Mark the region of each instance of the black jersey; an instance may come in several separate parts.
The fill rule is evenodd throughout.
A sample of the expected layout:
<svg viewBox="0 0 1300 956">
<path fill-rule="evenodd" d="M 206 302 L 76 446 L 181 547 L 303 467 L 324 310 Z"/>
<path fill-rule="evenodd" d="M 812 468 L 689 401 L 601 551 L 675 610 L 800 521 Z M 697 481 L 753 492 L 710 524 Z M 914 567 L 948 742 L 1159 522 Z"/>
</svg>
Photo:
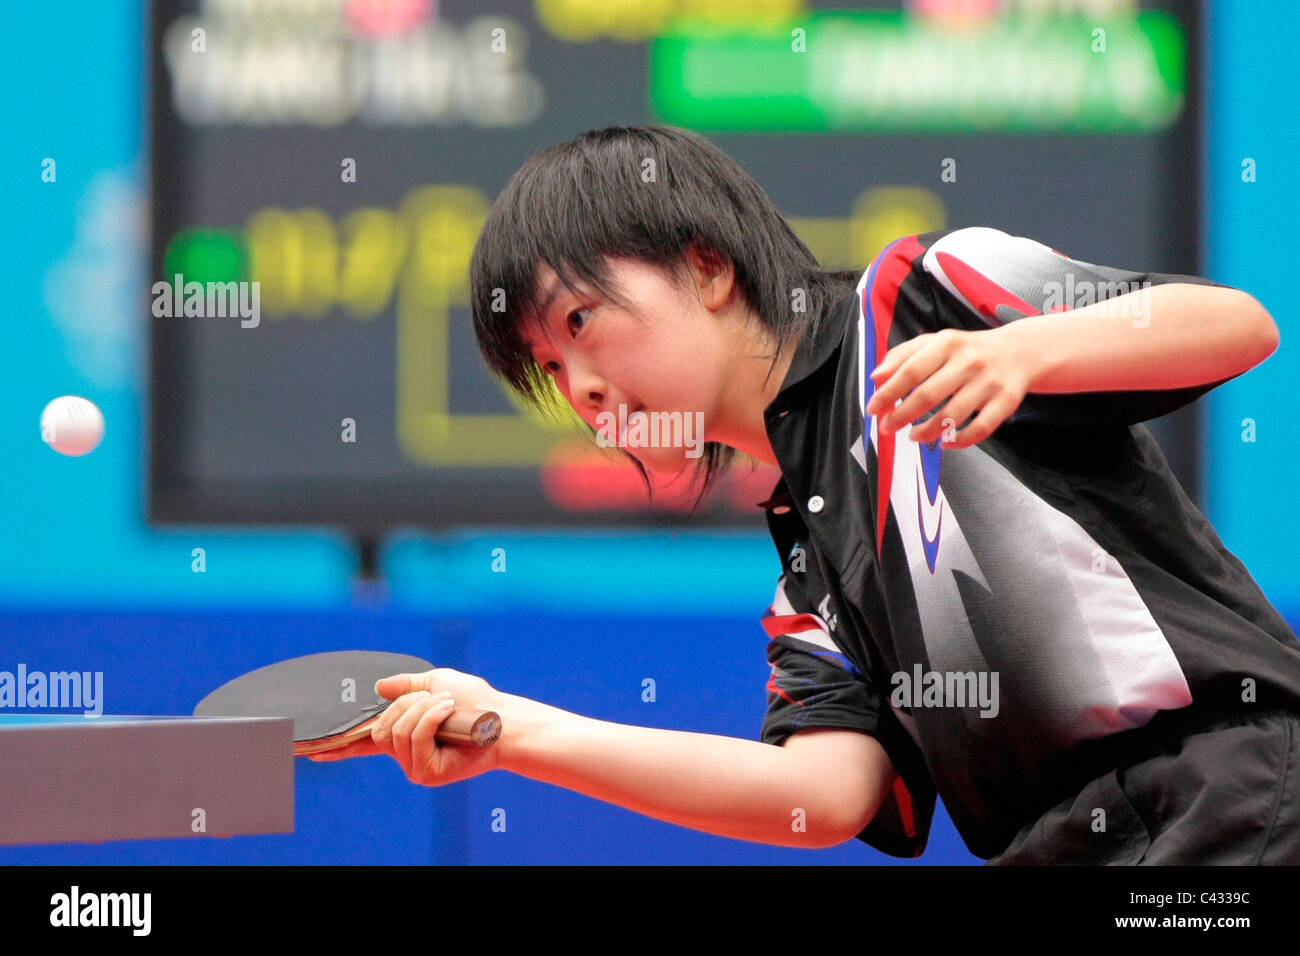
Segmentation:
<svg viewBox="0 0 1300 956">
<path fill-rule="evenodd" d="M 972 854 L 988 859 L 1004 849 L 1017 830 L 1143 743 L 1167 740 L 1190 716 L 1236 708 L 1300 707 L 1300 642 L 1178 483 L 1144 421 L 1172 411 L 1221 383 L 1169 390 L 1030 395 L 993 435 L 966 449 L 913 442 L 905 429 L 883 436 L 863 411 L 874 389 L 868 373 L 902 340 L 947 328 L 979 330 L 1169 282 L 1218 285 L 1197 277 L 1124 271 L 1074 260 L 1031 239 L 976 227 L 904 237 L 890 244 L 801 346 L 764 420 L 783 476 L 764 508 L 784 569 L 764 623 L 771 673 L 761 739 L 774 744 L 811 727 L 856 729 L 880 739 L 900 775 L 885 805 L 858 838 L 893 856 L 918 856 L 925 847 L 937 792 Z"/>
</svg>

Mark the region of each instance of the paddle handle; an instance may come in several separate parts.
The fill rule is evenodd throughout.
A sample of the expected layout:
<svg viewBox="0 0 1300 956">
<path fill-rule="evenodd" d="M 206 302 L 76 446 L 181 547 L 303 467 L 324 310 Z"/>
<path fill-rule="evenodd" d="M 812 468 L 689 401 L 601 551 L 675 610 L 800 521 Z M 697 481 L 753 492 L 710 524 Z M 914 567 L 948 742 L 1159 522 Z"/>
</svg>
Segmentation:
<svg viewBox="0 0 1300 956">
<path fill-rule="evenodd" d="M 501 718 L 497 712 L 466 709 L 457 709 L 452 712 L 436 730 L 435 738 L 438 743 L 456 745 L 471 745 L 481 747 L 491 746 L 499 739 L 502 728 Z"/>
</svg>

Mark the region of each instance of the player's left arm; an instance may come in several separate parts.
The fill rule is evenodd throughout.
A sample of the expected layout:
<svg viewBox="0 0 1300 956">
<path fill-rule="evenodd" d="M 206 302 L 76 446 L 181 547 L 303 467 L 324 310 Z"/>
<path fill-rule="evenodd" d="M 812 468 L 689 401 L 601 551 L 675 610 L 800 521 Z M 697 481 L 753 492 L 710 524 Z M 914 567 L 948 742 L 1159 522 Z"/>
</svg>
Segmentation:
<svg viewBox="0 0 1300 956">
<path fill-rule="evenodd" d="M 1176 283 L 1152 287 L 1069 312 L 1035 316 L 992 330 L 1002 336 L 1001 349 L 1033 369 L 1028 392 L 1046 393 L 1172 389 L 1226 380 L 1255 367 L 1275 351 L 1279 342 L 1279 329 L 1269 312 L 1252 295 L 1234 288 Z M 1079 319 L 1088 323 L 1088 335 L 1077 334 Z"/>
<path fill-rule="evenodd" d="M 1027 393 L 1117 392 L 1180 389 L 1225 381 L 1263 362 L 1278 346 L 1279 332 L 1269 312 L 1250 294 L 1222 285 L 1170 282 L 1141 288 L 1075 309 L 1024 316 L 999 326 L 973 331 L 951 328 L 915 337 L 894 347 L 871 375 L 878 388 L 866 408 L 869 415 L 884 413 L 901 399 L 901 404 L 878 419 L 882 432 L 896 431 L 942 403 L 940 413 L 910 430 L 909 437 L 920 442 L 946 438 L 945 447 L 966 447 L 987 437 L 1020 406 Z M 976 417 L 959 431 L 953 426 Z"/>
</svg>

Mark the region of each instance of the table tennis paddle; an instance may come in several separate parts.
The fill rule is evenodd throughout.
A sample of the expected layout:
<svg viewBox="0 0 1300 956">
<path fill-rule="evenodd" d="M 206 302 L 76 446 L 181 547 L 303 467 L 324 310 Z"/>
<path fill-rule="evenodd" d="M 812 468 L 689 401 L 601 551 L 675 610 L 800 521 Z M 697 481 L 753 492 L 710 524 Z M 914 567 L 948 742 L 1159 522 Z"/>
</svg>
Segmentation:
<svg viewBox="0 0 1300 956">
<path fill-rule="evenodd" d="M 294 754 L 301 756 L 337 749 L 370 735 L 373 725 L 391 703 L 373 690 L 378 679 L 404 673 L 419 673 L 433 669 L 432 663 L 411 655 L 363 650 L 319 653 L 292 658 L 253 670 L 226 683 L 203 698 L 193 710 L 196 717 L 291 717 L 294 722 Z M 456 709 L 436 730 L 437 743 L 486 747 L 495 743 L 501 732 L 501 718 L 493 711 Z"/>
</svg>

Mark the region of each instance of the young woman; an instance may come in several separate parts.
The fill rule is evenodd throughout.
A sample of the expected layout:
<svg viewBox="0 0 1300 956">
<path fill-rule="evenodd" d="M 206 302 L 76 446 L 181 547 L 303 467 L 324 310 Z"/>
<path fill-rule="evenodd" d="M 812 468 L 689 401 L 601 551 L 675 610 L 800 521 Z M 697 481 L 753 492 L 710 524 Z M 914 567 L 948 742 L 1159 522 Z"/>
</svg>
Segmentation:
<svg viewBox="0 0 1300 956">
<path fill-rule="evenodd" d="M 475 331 L 487 365 L 524 399 L 544 406 L 558 395 L 595 430 L 659 474 L 696 470 L 704 490 L 736 450 L 778 466 L 783 477 L 764 506 L 782 570 L 765 620 L 771 676 L 761 742 L 610 724 L 495 690 L 481 679 L 447 669 L 387 679 L 379 690 L 396 701 L 368 741 L 339 756 L 387 752 L 415 782 L 438 786 L 497 767 L 556 784 L 677 824 L 731 837 L 792 846 L 825 847 L 856 837 L 894 856 L 920 855 L 939 795 L 971 852 L 994 863 L 1300 863 L 1300 642 L 1179 486 L 1144 422 L 1261 363 L 1278 345 L 1272 317 L 1248 294 L 1197 277 L 1131 272 L 1074 260 L 1035 241 L 981 226 L 897 238 L 861 274 L 822 270 L 750 175 L 700 135 L 668 127 L 609 127 L 537 153 L 512 178 L 490 211 L 471 264 Z M 434 746 L 433 732 L 455 705 L 498 710 L 505 737 L 489 752 Z M 628 440 L 654 414 L 699 417 L 706 454 Z"/>
</svg>

